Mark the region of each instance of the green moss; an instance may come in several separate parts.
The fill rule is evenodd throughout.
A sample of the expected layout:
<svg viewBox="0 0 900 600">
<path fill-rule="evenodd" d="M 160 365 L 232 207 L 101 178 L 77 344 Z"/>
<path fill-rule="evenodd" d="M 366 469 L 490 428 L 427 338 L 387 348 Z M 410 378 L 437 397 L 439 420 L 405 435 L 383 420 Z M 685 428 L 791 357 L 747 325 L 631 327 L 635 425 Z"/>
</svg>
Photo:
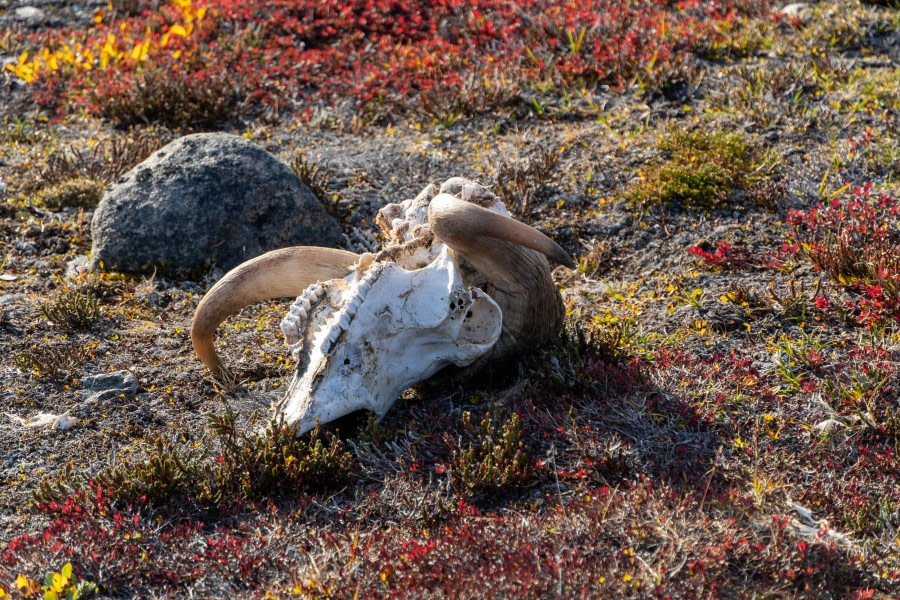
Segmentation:
<svg viewBox="0 0 900 600">
<path fill-rule="evenodd" d="M 639 208 L 677 203 L 689 208 L 711 208 L 725 204 L 734 190 L 746 190 L 758 181 L 756 173 L 763 161 L 763 156 L 749 145 L 742 133 L 712 133 L 702 130 L 688 132 L 672 130 L 658 144 L 664 158 L 656 161 L 642 170 L 640 183 L 625 194 L 627 200 Z"/>
<path fill-rule="evenodd" d="M 105 183 L 87 178 L 78 177 L 63 181 L 45 188 L 35 195 L 35 203 L 48 209 L 57 211 L 67 207 L 80 208 L 94 208 L 100 203 Z"/>
</svg>

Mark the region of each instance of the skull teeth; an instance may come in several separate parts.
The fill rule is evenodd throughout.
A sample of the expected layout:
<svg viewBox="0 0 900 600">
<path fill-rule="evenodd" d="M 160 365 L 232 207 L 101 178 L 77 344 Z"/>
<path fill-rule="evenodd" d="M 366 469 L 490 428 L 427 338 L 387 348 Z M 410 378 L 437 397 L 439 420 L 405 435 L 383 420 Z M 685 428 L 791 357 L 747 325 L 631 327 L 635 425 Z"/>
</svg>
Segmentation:
<svg viewBox="0 0 900 600">
<path fill-rule="evenodd" d="M 360 280 L 351 299 L 343 309 L 334 316 L 324 329 L 328 332 L 321 345 L 321 350 L 324 355 L 331 351 L 341 334 L 347 330 L 359 307 L 365 299 L 373 281 L 380 272 L 380 268 L 374 269 Z"/>
<path fill-rule="evenodd" d="M 295 362 L 299 363 L 303 355 L 303 350 L 309 340 L 313 348 L 318 347 L 322 354 L 328 354 L 343 332 L 347 330 L 357 311 L 365 300 L 370 288 L 384 267 L 377 263 L 371 266 L 360 279 L 356 281 L 346 293 L 351 298 L 344 307 L 336 312 L 322 324 L 310 324 L 309 320 L 317 303 L 326 296 L 326 289 L 322 285 L 316 284 L 309 287 L 303 293 L 291 306 L 290 310 L 281 323 L 281 329 L 284 333 L 284 340 Z"/>
<path fill-rule="evenodd" d="M 304 332 L 312 309 L 326 294 L 325 288 L 317 283 L 308 287 L 295 301 L 291 306 L 288 313 L 281 322 L 281 329 L 285 337 L 285 342 L 295 359 L 299 356 L 302 349 Z"/>
</svg>

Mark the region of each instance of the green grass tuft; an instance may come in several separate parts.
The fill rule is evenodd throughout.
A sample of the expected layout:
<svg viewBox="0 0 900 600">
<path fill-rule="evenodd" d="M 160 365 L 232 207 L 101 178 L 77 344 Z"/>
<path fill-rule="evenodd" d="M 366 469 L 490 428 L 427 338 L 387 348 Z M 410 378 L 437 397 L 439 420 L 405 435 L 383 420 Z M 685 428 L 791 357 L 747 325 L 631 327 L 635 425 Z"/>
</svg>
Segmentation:
<svg viewBox="0 0 900 600">
<path fill-rule="evenodd" d="M 656 204 L 663 205 L 679 203 L 688 208 L 709 208 L 726 204 L 733 189 L 746 187 L 750 182 L 758 161 L 757 153 L 753 151 L 741 133 L 710 133 L 703 130 L 689 131 L 672 130 L 659 142 L 659 148 L 667 158 L 656 162 L 643 170 L 641 183 L 627 193 L 628 200 L 642 208 Z"/>
<path fill-rule="evenodd" d="M 86 330 L 91 328 L 99 319 L 102 313 L 99 302 L 90 291 L 86 292 L 79 290 L 69 290 L 42 307 L 42 313 L 48 320 L 61 327 L 74 330 Z"/>
<path fill-rule="evenodd" d="M 95 208 L 101 200 L 105 185 L 103 182 L 81 177 L 75 177 L 49 186 L 43 189 L 35 195 L 35 203 L 48 209 L 56 211 L 69 207 L 78 208 Z"/>
</svg>

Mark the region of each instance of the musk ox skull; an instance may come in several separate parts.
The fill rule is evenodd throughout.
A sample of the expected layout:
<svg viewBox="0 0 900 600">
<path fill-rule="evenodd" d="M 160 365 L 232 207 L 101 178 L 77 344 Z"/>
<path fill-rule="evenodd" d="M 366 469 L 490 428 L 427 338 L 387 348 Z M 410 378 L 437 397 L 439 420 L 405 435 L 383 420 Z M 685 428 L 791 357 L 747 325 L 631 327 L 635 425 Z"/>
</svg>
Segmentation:
<svg viewBox="0 0 900 600">
<path fill-rule="evenodd" d="M 483 186 L 455 177 L 439 188 L 430 184 L 416 199 L 386 206 L 379 212 L 378 223 L 391 242 L 379 254 L 358 254 L 330 248 L 296 247 L 269 252 L 236 267 L 215 284 L 197 306 L 192 326 L 192 342 L 202 361 L 219 377 L 229 376 L 213 347 L 213 332 L 223 320 L 249 304 L 277 297 L 298 296 L 280 326 L 297 368 L 288 391 L 275 410 L 300 434 L 359 409 L 370 410 L 381 418 L 405 389 L 427 380 L 462 381 L 484 367 L 502 365 L 559 333 L 564 309 L 550 274 L 547 257 L 572 267 L 569 256 L 544 234 L 510 217 L 502 203 Z"/>
</svg>

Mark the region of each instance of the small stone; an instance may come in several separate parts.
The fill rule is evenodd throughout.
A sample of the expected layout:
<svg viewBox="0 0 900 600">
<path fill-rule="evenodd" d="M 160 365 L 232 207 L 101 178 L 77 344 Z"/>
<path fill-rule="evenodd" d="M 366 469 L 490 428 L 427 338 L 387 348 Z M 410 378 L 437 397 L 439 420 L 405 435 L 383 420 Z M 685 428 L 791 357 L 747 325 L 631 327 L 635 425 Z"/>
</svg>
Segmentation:
<svg viewBox="0 0 900 600">
<path fill-rule="evenodd" d="M 14 242 L 14 247 L 19 250 L 28 255 L 38 254 L 38 247 L 34 242 L 17 240 L 19 241 Z"/>
<path fill-rule="evenodd" d="M 128 394 L 133 393 L 123 389 L 109 389 L 92 394 L 72 409 L 73 414 L 78 417 L 84 419 L 88 418 L 95 413 L 101 412 L 108 409 L 109 405 L 120 405 L 129 399 Z"/>
<path fill-rule="evenodd" d="M 112 391 L 126 393 L 135 393 L 140 385 L 133 374 L 126 370 L 122 370 L 114 372 L 99 374 L 86 377 L 80 381 L 83 389 L 92 392 Z"/>
<path fill-rule="evenodd" d="M 23 6 L 15 9 L 14 15 L 17 20 L 36 22 L 42 20 L 44 17 L 44 13 L 41 9 L 31 6 Z"/>
<path fill-rule="evenodd" d="M 86 255 L 79 255 L 67 262 L 66 266 L 65 277 L 70 278 L 76 277 L 82 272 L 90 270 L 90 258 Z"/>
<path fill-rule="evenodd" d="M 108 389 L 89 395 L 83 403 L 85 405 L 91 405 L 105 402 L 105 401 L 122 396 L 126 396 L 129 392 L 124 389 Z"/>
<path fill-rule="evenodd" d="M 692 305 L 684 305 L 677 308 L 672 314 L 670 318 L 673 323 L 677 323 L 683 326 L 693 326 L 700 320 L 705 321 L 711 330 L 722 333 L 738 330 L 744 327 L 747 317 L 746 312 L 740 307 L 731 303 L 707 302 L 699 308 Z"/>
<path fill-rule="evenodd" d="M 791 3 L 786 5 L 778 10 L 778 13 L 785 16 L 792 17 L 800 15 L 805 12 L 810 8 L 810 4 L 803 2 L 796 3 Z"/>
</svg>

